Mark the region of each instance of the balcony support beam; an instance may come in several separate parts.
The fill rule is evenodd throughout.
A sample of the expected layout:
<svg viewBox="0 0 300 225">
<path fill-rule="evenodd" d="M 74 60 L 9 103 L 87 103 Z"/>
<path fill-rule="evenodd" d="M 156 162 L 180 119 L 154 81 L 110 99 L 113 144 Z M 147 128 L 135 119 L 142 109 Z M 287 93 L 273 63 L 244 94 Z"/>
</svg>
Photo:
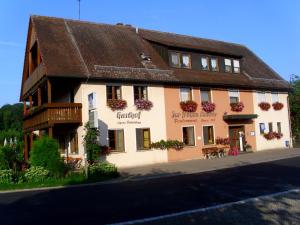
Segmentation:
<svg viewBox="0 0 300 225">
<path fill-rule="evenodd" d="M 48 130 L 48 136 L 51 138 L 53 138 L 53 127 L 49 127 Z"/>
<path fill-rule="evenodd" d="M 42 91 L 40 87 L 38 89 L 38 106 L 41 106 L 42 104 L 42 98 L 41 94 L 43 93 L 41 93 Z"/>
<path fill-rule="evenodd" d="M 47 89 L 48 99 L 48 103 L 51 103 L 52 101 L 52 86 L 50 81 L 48 78 L 47 83 Z"/>
<path fill-rule="evenodd" d="M 31 94 L 29 97 L 30 107 L 31 110 L 33 106 L 33 99 Z"/>
<path fill-rule="evenodd" d="M 28 138 L 26 133 L 24 133 L 24 157 L 25 161 L 28 161 L 28 155 L 29 157 L 28 151 L 29 153 L 28 144 Z"/>
</svg>

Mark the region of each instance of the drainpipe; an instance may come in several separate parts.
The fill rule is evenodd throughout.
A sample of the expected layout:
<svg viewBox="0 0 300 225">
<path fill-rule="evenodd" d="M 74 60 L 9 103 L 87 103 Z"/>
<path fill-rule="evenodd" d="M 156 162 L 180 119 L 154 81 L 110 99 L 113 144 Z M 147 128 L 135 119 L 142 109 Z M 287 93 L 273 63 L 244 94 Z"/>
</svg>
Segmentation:
<svg viewBox="0 0 300 225">
<path fill-rule="evenodd" d="M 287 101 L 288 115 L 289 124 L 290 136 L 290 142 L 289 147 L 290 149 L 293 145 L 293 138 L 292 134 L 293 136 L 292 132 L 291 123 L 290 111 L 289 98 L 289 94 L 287 97 Z"/>
</svg>

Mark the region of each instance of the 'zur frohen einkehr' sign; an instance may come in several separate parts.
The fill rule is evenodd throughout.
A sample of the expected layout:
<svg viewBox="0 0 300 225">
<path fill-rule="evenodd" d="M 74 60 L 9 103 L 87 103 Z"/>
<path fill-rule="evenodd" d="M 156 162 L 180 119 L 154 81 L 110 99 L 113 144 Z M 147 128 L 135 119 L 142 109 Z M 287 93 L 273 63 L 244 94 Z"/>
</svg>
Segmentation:
<svg viewBox="0 0 300 225">
<path fill-rule="evenodd" d="M 172 115 L 171 116 L 175 123 L 190 122 L 197 122 L 199 118 L 200 120 L 201 118 L 201 122 L 204 122 L 215 121 L 216 113 L 212 113 L 200 112 L 201 113 L 193 112 L 178 112 L 172 111 Z"/>
</svg>

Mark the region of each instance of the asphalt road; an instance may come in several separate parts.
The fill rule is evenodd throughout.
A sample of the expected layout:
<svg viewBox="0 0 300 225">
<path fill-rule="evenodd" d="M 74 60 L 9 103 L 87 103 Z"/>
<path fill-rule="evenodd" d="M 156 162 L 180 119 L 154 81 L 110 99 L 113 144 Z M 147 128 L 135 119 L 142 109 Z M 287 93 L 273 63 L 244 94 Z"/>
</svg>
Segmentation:
<svg viewBox="0 0 300 225">
<path fill-rule="evenodd" d="M 141 181 L 130 181 L 119 183 L 76 188 L 4 194 L 0 194 L 0 225 L 15 225 L 74 224 L 86 225 L 95 224 L 104 224 L 132 220 L 178 212 L 182 211 L 236 201 L 252 197 L 283 191 L 300 187 L 300 157 L 287 159 L 265 163 L 196 174 L 154 179 Z"/>
</svg>

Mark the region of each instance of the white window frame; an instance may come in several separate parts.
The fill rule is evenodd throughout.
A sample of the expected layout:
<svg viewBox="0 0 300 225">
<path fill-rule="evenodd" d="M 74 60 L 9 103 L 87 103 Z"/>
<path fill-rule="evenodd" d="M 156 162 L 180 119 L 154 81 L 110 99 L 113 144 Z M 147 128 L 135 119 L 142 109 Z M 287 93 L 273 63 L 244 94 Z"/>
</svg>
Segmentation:
<svg viewBox="0 0 300 225">
<path fill-rule="evenodd" d="M 214 102 L 213 99 L 212 89 L 209 89 L 209 91 L 211 102 L 212 104 Z M 200 101 L 202 104 L 202 99 L 201 92 L 202 92 L 200 87 Z M 206 91 L 205 89 L 204 91 Z"/>
<path fill-rule="evenodd" d="M 230 103 L 230 97 L 238 97 L 238 102 L 240 102 L 240 91 L 237 89 L 229 89 L 228 91 L 229 101 Z M 237 92 L 237 96 L 231 96 L 232 91 L 233 92 Z"/>
<path fill-rule="evenodd" d="M 125 134 L 125 128 L 108 128 L 107 131 L 107 145 L 109 148 L 109 130 L 123 130 L 123 135 L 124 141 L 123 139 L 124 144 L 123 142 L 124 146 L 124 150 L 122 151 L 120 151 L 112 150 L 112 153 L 125 153 L 126 151 L 126 145 L 125 141 L 126 143 Z"/>
<path fill-rule="evenodd" d="M 184 147 L 195 147 L 197 146 L 196 131 L 196 126 L 194 125 L 185 125 L 181 126 L 181 134 L 182 142 L 184 143 L 183 134 L 183 128 L 193 127 L 194 131 L 194 145 L 186 145 L 184 144 Z"/>
<path fill-rule="evenodd" d="M 279 101 L 279 93 L 277 92 L 271 92 L 271 97 L 272 103 L 280 102 Z M 276 95 L 277 97 L 276 101 L 275 102 L 273 96 Z"/>
<path fill-rule="evenodd" d="M 212 72 L 218 72 L 219 71 L 218 58 L 216 57 L 211 57 L 209 61 L 210 61 L 210 67 Z M 215 70 L 213 69 L 212 62 L 214 59 L 216 62 L 216 69 Z"/>
<path fill-rule="evenodd" d="M 259 103 L 263 102 L 267 102 L 266 93 L 267 92 L 262 91 L 258 91 L 257 94 L 257 102 Z"/>
<path fill-rule="evenodd" d="M 207 125 L 202 125 L 202 140 L 203 146 L 209 146 L 216 145 L 216 141 L 215 130 L 215 126 L 212 124 L 205 124 Z M 204 132 L 204 127 L 213 127 L 214 142 L 213 144 L 205 144 L 204 141 L 204 134 L 203 130 Z"/>
<path fill-rule="evenodd" d="M 191 87 L 180 87 L 179 92 L 179 98 L 181 102 L 185 102 L 182 100 L 181 91 L 183 89 L 190 89 L 191 93 L 191 99 L 189 100 L 193 100 L 193 88 Z"/>
<path fill-rule="evenodd" d="M 232 60 L 229 58 L 224 58 L 224 69 L 226 73 L 232 73 L 233 69 Z M 226 66 L 229 66 L 229 65 L 226 65 L 226 61 L 229 61 L 230 63 L 230 68 L 231 68 L 230 71 L 226 71 Z"/>
<path fill-rule="evenodd" d="M 234 59 L 233 62 L 233 72 L 236 73 L 240 73 L 240 60 L 238 60 Z M 238 64 L 238 66 L 235 66 L 236 61 Z M 238 71 L 235 71 L 236 68 L 238 68 Z"/>
</svg>

